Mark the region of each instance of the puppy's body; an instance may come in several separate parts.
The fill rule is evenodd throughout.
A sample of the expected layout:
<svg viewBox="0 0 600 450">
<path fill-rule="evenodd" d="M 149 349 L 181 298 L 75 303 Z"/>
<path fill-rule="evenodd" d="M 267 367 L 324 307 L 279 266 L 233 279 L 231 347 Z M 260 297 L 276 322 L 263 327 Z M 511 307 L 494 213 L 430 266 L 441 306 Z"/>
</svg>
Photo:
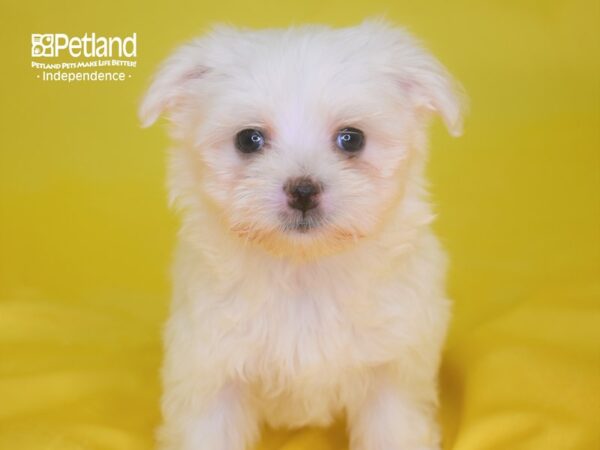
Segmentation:
<svg viewBox="0 0 600 450">
<path fill-rule="evenodd" d="M 352 450 L 439 449 L 439 434 L 435 419 L 437 367 L 449 315 L 444 289 L 445 261 L 429 226 L 432 216 L 423 186 L 423 170 L 426 157 L 424 138 L 427 110 L 439 112 L 453 131 L 459 126 L 459 108 L 446 72 L 405 34 L 375 22 L 352 29 L 307 28 L 289 31 L 241 32 L 224 29 L 179 51 L 167 64 L 154 83 L 140 112 L 148 125 L 165 109 L 170 113 L 178 146 L 171 153 L 170 186 L 172 199 L 184 212 L 174 273 L 175 295 L 166 333 L 163 412 L 165 420 L 159 436 L 162 450 L 246 450 L 256 441 L 261 424 L 288 427 L 330 424 L 335 417 L 347 414 Z M 290 180 L 312 179 L 320 185 L 314 209 L 298 211 L 284 191 Z M 254 154 L 241 154 L 232 144 L 237 129 L 259 129 L 269 143 Z M 363 130 L 367 140 L 360 152 L 349 154 L 332 145 L 332 134 L 349 128 Z"/>
</svg>

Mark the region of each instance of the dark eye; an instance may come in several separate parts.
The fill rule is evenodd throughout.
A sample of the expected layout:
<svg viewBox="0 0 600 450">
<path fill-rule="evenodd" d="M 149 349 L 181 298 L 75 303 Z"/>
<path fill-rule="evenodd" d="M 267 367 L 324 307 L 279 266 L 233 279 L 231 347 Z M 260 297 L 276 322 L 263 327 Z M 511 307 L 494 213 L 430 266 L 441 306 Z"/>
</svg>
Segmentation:
<svg viewBox="0 0 600 450">
<path fill-rule="evenodd" d="M 247 154 L 256 152 L 260 150 L 264 147 L 265 143 L 265 139 L 261 131 L 254 129 L 245 129 L 239 132 L 238 132 L 235 138 L 235 144 L 237 149 L 243 153 L 247 153 Z"/>
<path fill-rule="evenodd" d="M 335 139 L 335 143 L 339 149 L 345 152 L 352 153 L 358 152 L 364 148 L 365 142 L 365 138 L 364 134 L 361 130 L 354 128 L 345 128 L 339 131 Z"/>
</svg>

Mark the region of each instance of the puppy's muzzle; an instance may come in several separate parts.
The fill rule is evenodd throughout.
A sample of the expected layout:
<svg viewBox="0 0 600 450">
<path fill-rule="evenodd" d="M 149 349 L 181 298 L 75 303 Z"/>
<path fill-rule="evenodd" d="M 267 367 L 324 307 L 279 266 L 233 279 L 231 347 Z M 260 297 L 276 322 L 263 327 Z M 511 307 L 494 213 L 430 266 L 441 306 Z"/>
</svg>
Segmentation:
<svg viewBox="0 0 600 450">
<path fill-rule="evenodd" d="M 319 203 L 319 195 L 322 191 L 322 184 L 308 177 L 300 177 L 289 180 L 285 185 L 284 188 L 288 198 L 288 205 L 292 208 L 300 211 L 304 213 L 317 207 Z"/>
</svg>

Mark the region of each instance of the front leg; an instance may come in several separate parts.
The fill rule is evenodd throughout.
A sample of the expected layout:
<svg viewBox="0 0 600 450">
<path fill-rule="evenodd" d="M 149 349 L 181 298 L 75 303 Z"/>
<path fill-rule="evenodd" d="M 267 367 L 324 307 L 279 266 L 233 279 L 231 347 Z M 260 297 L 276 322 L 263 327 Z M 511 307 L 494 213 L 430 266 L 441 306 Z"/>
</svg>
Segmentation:
<svg viewBox="0 0 600 450">
<path fill-rule="evenodd" d="M 257 439 L 259 432 L 258 420 L 251 402 L 242 385 L 230 383 L 220 388 L 214 395 L 206 397 L 200 396 L 195 398 L 194 380 L 189 380 L 188 386 L 179 384 L 175 386 L 165 386 L 165 394 L 163 400 L 164 425 L 158 431 L 159 450 L 248 450 Z"/>
<path fill-rule="evenodd" d="M 359 400 L 348 406 L 348 418 L 350 430 L 351 450 L 440 450 L 440 435 L 436 417 L 436 380 L 415 380 L 411 381 L 390 369 L 379 369 L 370 375 L 367 390 Z"/>
</svg>

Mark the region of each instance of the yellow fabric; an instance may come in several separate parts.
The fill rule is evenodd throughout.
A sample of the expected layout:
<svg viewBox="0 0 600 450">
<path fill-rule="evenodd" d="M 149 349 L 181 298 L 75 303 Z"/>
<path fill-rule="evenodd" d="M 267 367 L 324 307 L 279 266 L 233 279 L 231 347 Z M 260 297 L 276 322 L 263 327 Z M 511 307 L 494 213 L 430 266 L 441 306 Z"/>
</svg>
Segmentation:
<svg viewBox="0 0 600 450">
<path fill-rule="evenodd" d="M 450 292 L 455 301 L 455 316 L 441 374 L 442 414 L 446 449 L 465 450 L 590 450 L 600 448 L 600 248 L 599 13 L 598 1 L 396 1 L 308 0 L 297 2 L 224 0 L 216 2 L 105 1 L 96 3 L 34 0 L 2 3 L 0 100 L 0 450 L 74 449 L 131 450 L 152 448 L 152 431 L 158 420 L 160 332 L 168 297 L 167 268 L 177 222 L 167 210 L 163 186 L 166 139 L 163 127 L 140 131 L 135 118 L 136 104 L 154 68 L 175 45 L 216 21 L 259 27 L 318 21 L 340 25 L 353 23 L 365 16 L 383 13 L 420 35 L 464 84 L 472 102 L 464 138 L 451 140 L 438 123 L 432 128 L 431 187 L 440 216 L 436 228 L 452 257 Z M 30 34 L 34 32 L 95 33 L 115 35 L 138 33 L 138 64 L 133 77 L 121 83 L 43 83 L 30 66 Z M 337 429 L 266 433 L 261 450 L 341 450 L 346 448 L 342 426 Z"/>
</svg>

